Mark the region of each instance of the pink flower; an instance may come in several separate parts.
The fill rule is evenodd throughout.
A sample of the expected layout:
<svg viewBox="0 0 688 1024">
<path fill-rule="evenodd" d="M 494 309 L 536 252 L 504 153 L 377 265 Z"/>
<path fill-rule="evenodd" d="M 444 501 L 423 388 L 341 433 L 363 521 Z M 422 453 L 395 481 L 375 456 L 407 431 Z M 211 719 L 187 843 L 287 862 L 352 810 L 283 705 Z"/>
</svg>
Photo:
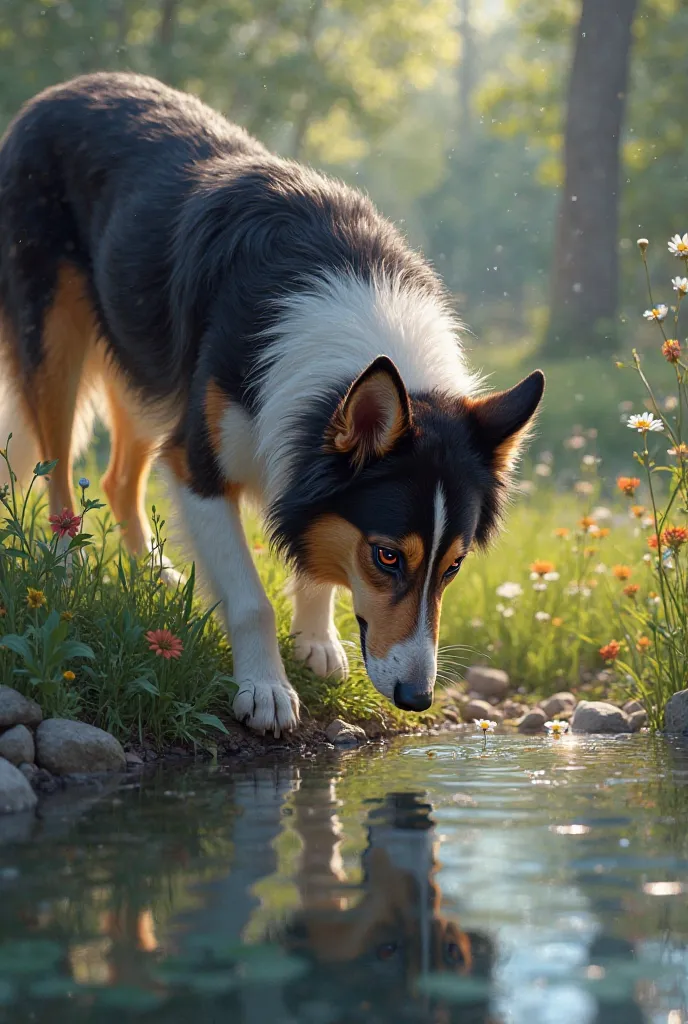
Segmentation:
<svg viewBox="0 0 688 1024">
<path fill-rule="evenodd" d="M 62 538 L 67 535 L 72 538 L 76 537 L 81 525 L 81 517 L 73 514 L 73 511 L 64 506 L 59 514 L 53 514 L 49 516 L 49 522 L 51 526 L 52 532 Z"/>
<path fill-rule="evenodd" d="M 160 629 L 158 630 L 149 631 L 144 635 L 149 645 L 149 649 L 166 660 L 179 658 L 183 650 L 183 644 L 180 638 L 176 637 L 172 632 L 166 629 Z"/>
</svg>

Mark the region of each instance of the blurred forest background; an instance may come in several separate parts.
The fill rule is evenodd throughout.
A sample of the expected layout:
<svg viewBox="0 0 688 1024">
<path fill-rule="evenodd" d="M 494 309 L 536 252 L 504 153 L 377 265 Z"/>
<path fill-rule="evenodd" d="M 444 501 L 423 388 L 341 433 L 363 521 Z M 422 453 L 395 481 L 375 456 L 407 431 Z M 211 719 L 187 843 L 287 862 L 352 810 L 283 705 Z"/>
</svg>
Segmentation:
<svg viewBox="0 0 688 1024">
<path fill-rule="evenodd" d="M 538 443 L 555 453 L 555 471 L 566 476 L 571 436 L 592 438 L 611 472 L 628 461 L 629 444 L 619 418 L 640 393 L 634 378 L 615 368 L 615 358 L 637 344 L 652 358 L 658 335 L 640 317 L 648 302 L 635 239 L 648 236 L 659 301 L 670 302 L 668 237 L 688 229 L 688 103 L 688 4 L 679 0 L 0 0 L 0 126 L 2 130 L 23 102 L 45 86 L 94 69 L 128 69 L 150 74 L 197 94 L 282 153 L 308 161 L 368 191 L 384 213 L 396 221 L 435 264 L 454 294 L 461 316 L 470 327 L 471 359 L 501 386 L 539 363 L 549 375 L 549 390 Z"/>
</svg>

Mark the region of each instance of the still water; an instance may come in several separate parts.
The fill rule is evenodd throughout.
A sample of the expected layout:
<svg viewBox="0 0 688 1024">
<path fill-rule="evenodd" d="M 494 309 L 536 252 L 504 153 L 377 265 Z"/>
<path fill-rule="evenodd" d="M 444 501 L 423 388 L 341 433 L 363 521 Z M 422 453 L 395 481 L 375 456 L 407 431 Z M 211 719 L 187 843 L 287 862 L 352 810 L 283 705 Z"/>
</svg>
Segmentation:
<svg viewBox="0 0 688 1024">
<path fill-rule="evenodd" d="M 392 1022 L 484 1024 L 685 1024 L 688 998 L 688 817 L 688 749 L 644 736 L 613 739 L 490 737 L 485 751 L 480 736 L 452 735 L 238 770 L 206 767 L 163 771 L 140 786 L 118 787 L 96 799 L 86 790 L 46 800 L 37 819 L 4 819 L 0 825 L 0 1022 L 130 1023 L 335 1024 Z"/>
</svg>

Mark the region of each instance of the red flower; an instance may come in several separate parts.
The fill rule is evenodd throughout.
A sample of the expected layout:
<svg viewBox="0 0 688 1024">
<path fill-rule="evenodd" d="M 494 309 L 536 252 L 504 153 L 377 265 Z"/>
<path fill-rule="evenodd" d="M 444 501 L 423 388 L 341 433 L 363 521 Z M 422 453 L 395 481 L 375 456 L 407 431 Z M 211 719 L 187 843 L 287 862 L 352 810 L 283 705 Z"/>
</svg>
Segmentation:
<svg viewBox="0 0 688 1024">
<path fill-rule="evenodd" d="M 620 643 L 615 640 L 611 640 L 610 642 L 599 649 L 599 653 L 604 661 L 611 661 L 615 660 L 620 652 Z"/>
<path fill-rule="evenodd" d="M 662 347 L 662 353 L 667 361 L 674 364 L 679 362 L 681 353 L 681 347 L 678 340 L 666 340 Z"/>
<path fill-rule="evenodd" d="M 640 479 L 638 478 L 626 477 L 622 476 L 617 479 L 617 486 L 627 497 L 633 497 L 637 488 L 640 486 Z"/>
<path fill-rule="evenodd" d="M 149 649 L 166 660 L 179 658 L 183 650 L 183 644 L 180 638 L 176 637 L 172 632 L 166 629 L 160 629 L 158 630 L 149 631 L 144 635 L 149 645 Z"/>
<path fill-rule="evenodd" d="M 51 526 L 52 532 L 62 538 L 67 535 L 72 538 L 76 537 L 81 525 L 81 517 L 73 514 L 71 510 L 64 506 L 59 514 L 53 514 L 49 516 L 49 522 Z"/>
<path fill-rule="evenodd" d="M 663 541 L 665 545 L 676 550 L 688 541 L 688 528 L 681 526 L 670 526 L 665 529 L 663 533 Z"/>
</svg>

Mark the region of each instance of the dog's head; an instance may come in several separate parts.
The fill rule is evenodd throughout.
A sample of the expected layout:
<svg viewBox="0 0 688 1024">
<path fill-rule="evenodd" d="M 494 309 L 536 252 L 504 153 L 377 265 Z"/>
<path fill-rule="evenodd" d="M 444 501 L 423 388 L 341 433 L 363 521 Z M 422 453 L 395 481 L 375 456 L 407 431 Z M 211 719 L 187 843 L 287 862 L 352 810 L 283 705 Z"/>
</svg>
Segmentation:
<svg viewBox="0 0 688 1024">
<path fill-rule="evenodd" d="M 321 480 L 324 467 L 329 493 L 320 492 L 298 525 L 297 566 L 315 581 L 346 586 L 351 590 L 367 670 L 376 689 L 402 709 L 421 712 L 431 706 L 435 681 L 440 608 L 444 589 L 454 580 L 470 547 L 484 544 L 494 530 L 506 495 L 510 472 L 544 391 L 544 375 L 537 370 L 510 390 L 476 398 L 457 398 L 436 393 L 410 395 L 392 361 L 381 355 L 353 382 L 327 423 L 317 464 Z"/>
</svg>

